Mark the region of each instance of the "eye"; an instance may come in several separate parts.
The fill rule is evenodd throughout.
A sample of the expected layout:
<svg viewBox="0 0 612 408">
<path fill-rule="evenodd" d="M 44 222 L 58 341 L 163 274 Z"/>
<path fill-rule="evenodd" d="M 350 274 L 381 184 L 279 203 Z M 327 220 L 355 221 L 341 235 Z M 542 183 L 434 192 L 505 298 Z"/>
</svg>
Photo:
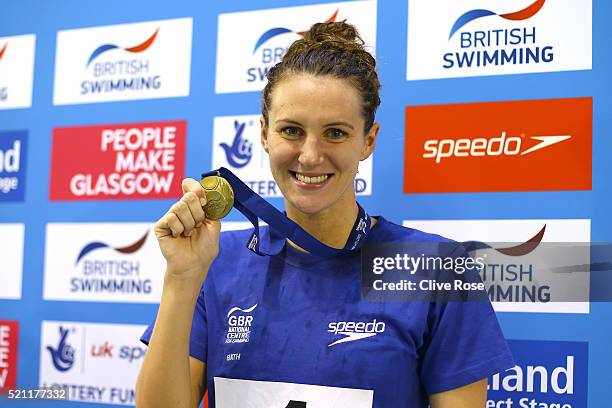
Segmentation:
<svg viewBox="0 0 612 408">
<path fill-rule="evenodd" d="M 286 136 L 294 138 L 300 136 L 301 132 L 301 129 L 297 127 L 289 126 L 281 129 L 281 133 Z"/>
<path fill-rule="evenodd" d="M 340 129 L 336 128 L 331 128 L 327 130 L 326 135 L 330 140 L 336 140 L 341 139 L 348 135 L 348 133 Z"/>
</svg>

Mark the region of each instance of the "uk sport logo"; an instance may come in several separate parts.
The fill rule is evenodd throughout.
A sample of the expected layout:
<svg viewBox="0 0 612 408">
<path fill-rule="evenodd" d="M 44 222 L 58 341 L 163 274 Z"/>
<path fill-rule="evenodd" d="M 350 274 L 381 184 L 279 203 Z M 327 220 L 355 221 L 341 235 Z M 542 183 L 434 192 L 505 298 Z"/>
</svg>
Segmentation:
<svg viewBox="0 0 612 408">
<path fill-rule="evenodd" d="M 328 326 L 328 332 L 332 333 L 335 337 L 340 335 L 345 337 L 333 341 L 332 343 L 328 344 L 328 347 L 343 343 L 356 341 L 376 336 L 376 335 L 384 333 L 386 326 L 384 322 L 378 322 L 375 318 L 370 322 L 341 321 L 335 322 L 330 322 Z"/>
</svg>

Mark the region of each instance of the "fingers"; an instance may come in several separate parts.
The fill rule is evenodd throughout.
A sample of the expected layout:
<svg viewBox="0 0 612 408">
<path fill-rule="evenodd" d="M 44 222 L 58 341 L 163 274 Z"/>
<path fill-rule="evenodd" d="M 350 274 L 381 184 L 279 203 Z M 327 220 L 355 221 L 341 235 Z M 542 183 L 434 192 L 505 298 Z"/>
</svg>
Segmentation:
<svg viewBox="0 0 612 408">
<path fill-rule="evenodd" d="M 206 203 L 206 200 L 204 198 L 200 198 L 193 192 L 189 192 L 184 194 L 180 201 L 186 204 L 190 212 L 196 227 L 200 227 L 206 218 L 205 213 L 203 207 Z M 203 199 L 203 204 L 201 203 Z"/>
<path fill-rule="evenodd" d="M 204 200 L 201 203 L 202 208 L 206 203 L 206 197 L 204 189 L 199 182 L 192 178 L 185 178 L 182 182 L 182 189 L 184 194 L 190 192 L 194 193 L 199 198 Z"/>
<path fill-rule="evenodd" d="M 182 235 L 186 237 L 190 237 L 194 229 L 202 226 L 206 221 L 205 213 L 203 208 L 206 203 L 206 198 L 204 189 L 195 179 L 187 178 L 182 181 L 183 197 L 171 207 L 169 211 L 160 219 L 156 225 L 156 231 L 158 231 L 158 236 L 166 236 L 171 234 L 174 238 Z"/>
</svg>

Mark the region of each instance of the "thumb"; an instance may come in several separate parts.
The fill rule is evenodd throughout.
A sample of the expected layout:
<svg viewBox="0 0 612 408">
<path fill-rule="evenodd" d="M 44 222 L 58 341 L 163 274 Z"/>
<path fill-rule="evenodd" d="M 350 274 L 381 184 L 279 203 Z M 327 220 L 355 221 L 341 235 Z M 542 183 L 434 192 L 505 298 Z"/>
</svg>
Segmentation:
<svg viewBox="0 0 612 408">
<path fill-rule="evenodd" d="M 199 182 L 192 178 L 186 178 L 182 180 L 182 190 L 184 194 L 189 193 L 187 192 L 192 192 L 196 194 L 198 198 L 206 200 L 206 195 L 204 189 Z"/>
</svg>

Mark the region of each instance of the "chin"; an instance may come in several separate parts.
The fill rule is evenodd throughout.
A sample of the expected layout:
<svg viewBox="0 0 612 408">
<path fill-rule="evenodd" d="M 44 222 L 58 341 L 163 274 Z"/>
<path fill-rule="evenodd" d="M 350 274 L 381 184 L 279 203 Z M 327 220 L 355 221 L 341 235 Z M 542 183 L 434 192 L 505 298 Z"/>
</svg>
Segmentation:
<svg viewBox="0 0 612 408">
<path fill-rule="evenodd" d="M 302 197 L 296 200 L 288 199 L 288 202 L 296 209 L 302 213 L 308 215 L 315 215 L 321 212 L 330 207 L 330 205 L 325 202 L 326 200 L 319 200 L 314 197 L 304 198 Z"/>
</svg>

